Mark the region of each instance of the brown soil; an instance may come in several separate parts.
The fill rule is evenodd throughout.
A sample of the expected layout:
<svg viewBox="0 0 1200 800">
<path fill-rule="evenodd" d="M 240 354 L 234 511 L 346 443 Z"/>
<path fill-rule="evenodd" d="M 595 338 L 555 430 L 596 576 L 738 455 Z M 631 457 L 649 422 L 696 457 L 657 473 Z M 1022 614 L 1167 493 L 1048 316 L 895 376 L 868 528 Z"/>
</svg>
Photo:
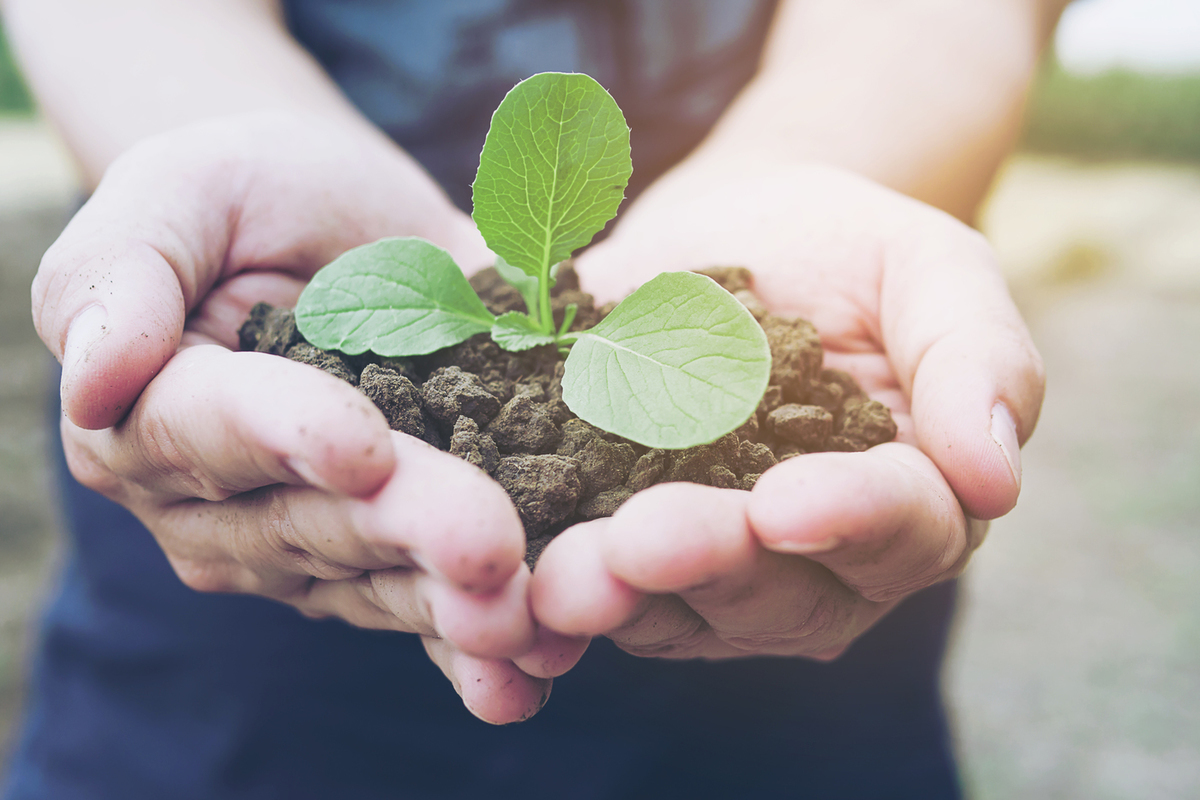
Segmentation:
<svg viewBox="0 0 1200 800">
<path fill-rule="evenodd" d="M 561 400 L 563 361 L 550 345 L 516 354 L 503 351 L 484 334 L 430 355 L 412 358 L 382 358 L 369 353 L 356 357 L 312 347 L 299 334 L 291 311 L 259 303 L 239 332 L 242 349 L 273 353 L 316 366 L 358 387 L 381 409 L 393 429 L 413 435 L 484 470 L 505 488 L 521 516 L 529 542 L 527 560 L 532 564 L 552 537 L 573 523 L 612 515 L 632 494 L 660 482 L 687 481 L 724 488 L 750 490 L 763 472 L 785 458 L 818 451 L 860 451 L 894 438 L 897 429 L 886 406 L 868 399 L 852 377 L 842 371 L 822 369 L 823 354 L 815 328 L 808 321 L 769 316 L 751 294 L 751 273 L 738 267 L 704 271 L 746 304 L 767 333 L 773 359 L 770 383 L 756 413 L 742 427 L 710 444 L 680 451 L 651 449 L 602 431 L 577 418 Z M 579 305 L 574 330 L 593 326 L 609 309 L 595 307 L 592 297 L 580 290 L 574 271 L 567 267 L 561 271 L 552 299 L 559 324 L 568 303 Z M 525 309 L 519 294 L 489 269 L 470 281 L 494 313 Z"/>
</svg>

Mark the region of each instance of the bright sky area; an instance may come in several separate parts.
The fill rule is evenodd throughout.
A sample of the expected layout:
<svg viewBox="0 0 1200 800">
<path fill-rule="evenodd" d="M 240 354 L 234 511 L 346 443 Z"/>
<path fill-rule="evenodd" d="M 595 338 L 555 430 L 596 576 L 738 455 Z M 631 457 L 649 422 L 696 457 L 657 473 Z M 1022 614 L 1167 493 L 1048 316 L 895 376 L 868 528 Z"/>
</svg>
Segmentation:
<svg viewBox="0 0 1200 800">
<path fill-rule="evenodd" d="M 1065 13 L 1056 38 L 1057 55 L 1067 70 L 1082 74 L 1092 74 L 1115 68 L 1122 68 L 1155 73 L 1200 73 L 1200 0 L 1077 0 Z"/>
</svg>

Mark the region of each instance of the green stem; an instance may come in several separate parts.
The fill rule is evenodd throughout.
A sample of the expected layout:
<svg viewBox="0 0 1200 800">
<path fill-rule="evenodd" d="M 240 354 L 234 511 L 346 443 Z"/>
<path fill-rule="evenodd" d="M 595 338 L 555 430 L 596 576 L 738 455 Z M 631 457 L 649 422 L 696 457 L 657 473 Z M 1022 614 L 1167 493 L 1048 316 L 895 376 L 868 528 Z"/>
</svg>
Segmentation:
<svg viewBox="0 0 1200 800">
<path fill-rule="evenodd" d="M 552 336 L 555 332 L 550 299 L 550 266 L 548 263 L 542 267 L 539 283 L 539 301 L 541 321 L 541 332 Z"/>
</svg>

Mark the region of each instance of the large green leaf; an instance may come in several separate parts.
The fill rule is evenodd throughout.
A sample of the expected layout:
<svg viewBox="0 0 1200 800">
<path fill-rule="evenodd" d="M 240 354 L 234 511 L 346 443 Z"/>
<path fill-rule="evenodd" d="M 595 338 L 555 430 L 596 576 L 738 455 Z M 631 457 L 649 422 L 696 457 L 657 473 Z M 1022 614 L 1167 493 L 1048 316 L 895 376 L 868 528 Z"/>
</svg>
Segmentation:
<svg viewBox="0 0 1200 800">
<path fill-rule="evenodd" d="M 542 73 L 521 82 L 509 92 L 493 115 L 473 189 L 473 217 L 489 248 L 512 266 L 535 278 L 544 279 L 550 268 L 587 243 L 615 215 L 632 171 L 628 126 L 615 100 L 592 78 L 582 74 Z"/>
<path fill-rule="evenodd" d="M 665 273 L 644 284 L 595 327 L 580 334 L 566 362 L 562 397 L 573 412 L 593 425 L 651 447 L 678 449 L 711 442 L 742 425 L 754 412 L 766 388 L 771 366 L 770 353 L 765 334 L 746 308 L 711 279 L 692 273 Z"/>
<path fill-rule="evenodd" d="M 295 311 L 300 332 L 317 347 L 357 354 L 371 350 L 382 356 L 408 356 L 425 354 L 460 342 L 477 333 L 489 331 L 496 320 L 481 301 L 449 254 L 444 250 L 421 238 L 388 238 L 350 250 L 319 271 L 302 293 Z"/>
</svg>

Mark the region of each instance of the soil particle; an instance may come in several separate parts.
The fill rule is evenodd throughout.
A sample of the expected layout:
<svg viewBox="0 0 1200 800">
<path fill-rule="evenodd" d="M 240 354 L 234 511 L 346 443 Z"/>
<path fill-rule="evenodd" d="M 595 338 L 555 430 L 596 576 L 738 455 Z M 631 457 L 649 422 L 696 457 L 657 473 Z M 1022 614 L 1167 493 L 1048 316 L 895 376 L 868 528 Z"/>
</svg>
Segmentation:
<svg viewBox="0 0 1200 800">
<path fill-rule="evenodd" d="M 241 350 L 250 350 L 282 356 L 294 345 L 303 340 L 297 328 L 293 310 L 284 308 L 276 308 L 266 303 L 259 302 L 252 308 L 248 318 L 239 330 L 239 345 Z"/>
<path fill-rule="evenodd" d="M 461 416 L 469 417 L 479 425 L 486 425 L 500 412 L 500 402 L 484 385 L 478 376 L 455 366 L 437 368 L 421 386 L 421 396 L 427 412 L 443 425 L 451 428 Z"/>
<path fill-rule="evenodd" d="M 555 422 L 553 412 L 546 403 L 536 401 L 535 397 L 542 396 L 531 391 L 517 394 L 505 404 L 487 430 L 503 453 L 518 453 L 542 454 L 552 452 L 558 445 L 563 435 Z"/>
<path fill-rule="evenodd" d="M 557 454 L 565 456 L 575 456 L 584 450 L 588 443 L 595 439 L 605 439 L 606 434 L 598 428 L 578 418 L 574 418 L 565 422 L 562 427 L 562 438 L 557 449 Z"/>
<path fill-rule="evenodd" d="M 859 441 L 869 447 L 893 440 L 897 433 L 897 427 L 887 407 L 880 402 L 862 398 L 854 398 L 843 407 L 841 426 L 837 432 L 842 436 Z"/>
<path fill-rule="evenodd" d="M 784 404 L 768 414 L 768 425 L 773 434 L 806 450 L 811 452 L 820 450 L 833 432 L 833 415 L 823 407 L 814 405 Z"/>
<path fill-rule="evenodd" d="M 627 487 L 618 487 L 607 491 L 601 492 L 590 498 L 581 502 L 576 509 L 576 513 L 585 520 L 589 520 L 611 516 L 615 513 L 620 506 L 635 493 Z"/>
<path fill-rule="evenodd" d="M 742 440 L 739 444 L 737 459 L 737 472 L 744 475 L 751 474 L 761 474 L 778 463 L 776 456 L 766 444 Z"/>
<path fill-rule="evenodd" d="M 480 431 L 478 424 L 471 418 L 461 415 L 455 424 L 450 441 L 449 452 L 478 467 L 489 474 L 493 474 L 499 465 L 500 455 L 497 446 L 490 435 Z"/>
<path fill-rule="evenodd" d="M 749 269 L 738 266 L 719 266 L 698 270 L 696 272 L 711 278 L 723 288 L 736 296 L 739 292 L 753 289 L 753 274 Z"/>
<path fill-rule="evenodd" d="M 359 387 L 383 413 L 391 429 L 411 435 L 441 449 L 443 444 L 431 420 L 423 409 L 420 392 L 409 378 L 393 370 L 372 364 L 365 367 L 359 379 Z"/>
<path fill-rule="evenodd" d="M 736 489 L 740 488 L 740 483 L 736 474 L 725 465 L 718 464 L 711 467 L 709 473 L 705 482 L 709 485 L 718 488 Z"/>
<path fill-rule="evenodd" d="M 687 481 L 709 485 L 713 467 L 735 465 L 739 449 L 739 442 L 734 434 L 729 434 L 712 443 L 685 450 L 672 452 L 671 466 L 666 476 L 665 481 Z"/>
<path fill-rule="evenodd" d="M 639 458 L 632 469 L 626 485 L 630 489 L 635 492 L 645 489 L 661 481 L 670 464 L 670 455 L 668 451 L 660 449 L 652 449 Z"/>
<path fill-rule="evenodd" d="M 287 350 L 286 357 L 291 360 L 314 366 L 353 385 L 358 385 L 359 377 L 357 372 L 346 359 L 339 354 L 319 349 L 305 342 L 300 342 Z"/>
<path fill-rule="evenodd" d="M 383 358 L 368 354 L 353 356 L 321 351 L 301 340 L 291 311 L 258 304 L 238 333 L 243 348 L 296 356 L 354 383 L 381 409 L 392 429 L 410 434 L 461 458 L 492 475 L 508 493 L 519 512 L 527 533 L 527 560 L 531 566 L 552 537 L 570 524 L 611 515 L 633 494 L 661 482 L 684 481 L 749 491 L 762 473 L 784 459 L 819 450 L 859 451 L 894 437 L 896 428 L 885 406 L 869 400 L 848 373 L 822 368 L 823 353 L 814 328 L 808 322 L 767 315 L 754 295 L 749 271 L 727 266 L 704 272 L 741 299 L 765 328 L 773 359 L 770 383 L 755 414 L 737 430 L 712 443 L 683 451 L 652 450 L 601 430 L 575 417 L 561 400 L 564 363 L 554 347 L 542 347 L 515 354 L 500 350 L 485 333 L 425 357 Z M 614 304 L 596 309 L 590 296 L 580 292 L 575 270 L 564 264 L 551 297 L 558 320 L 569 303 L 579 306 L 574 329 L 593 326 Z M 522 298 L 490 269 L 470 278 L 493 313 L 525 309 Z"/>
<path fill-rule="evenodd" d="M 627 481 L 630 471 L 637 459 L 637 455 L 631 445 L 626 443 L 611 443 L 597 436 L 587 443 L 581 451 L 574 455 L 580 466 L 580 477 L 584 487 L 583 494 L 585 498 L 620 487 Z"/>
<path fill-rule="evenodd" d="M 536 537 L 569 517 L 575 509 L 581 493 L 581 486 L 578 474 L 578 462 L 571 458 L 554 455 L 515 455 L 501 458 L 494 476 L 513 501 L 524 524 L 528 536 Z"/>
<path fill-rule="evenodd" d="M 739 480 L 739 488 L 745 491 L 749 491 L 753 489 L 761 475 L 760 473 L 749 473 L 742 476 Z"/>
<path fill-rule="evenodd" d="M 769 384 L 782 387 L 784 398 L 791 402 L 803 402 L 811 381 L 820 375 L 823 353 L 816 330 L 809 322 L 801 319 L 787 319 L 768 314 L 761 322 L 769 343 L 773 362 Z"/>
<path fill-rule="evenodd" d="M 761 323 L 768 315 L 768 311 L 754 292 L 748 289 L 744 289 L 733 293 L 735 298 L 744 305 L 754 318 Z"/>
<path fill-rule="evenodd" d="M 757 408 L 757 416 L 761 425 L 765 424 L 766 419 L 770 412 L 784 403 L 782 386 L 774 385 L 768 385 L 763 397 Z"/>
</svg>

